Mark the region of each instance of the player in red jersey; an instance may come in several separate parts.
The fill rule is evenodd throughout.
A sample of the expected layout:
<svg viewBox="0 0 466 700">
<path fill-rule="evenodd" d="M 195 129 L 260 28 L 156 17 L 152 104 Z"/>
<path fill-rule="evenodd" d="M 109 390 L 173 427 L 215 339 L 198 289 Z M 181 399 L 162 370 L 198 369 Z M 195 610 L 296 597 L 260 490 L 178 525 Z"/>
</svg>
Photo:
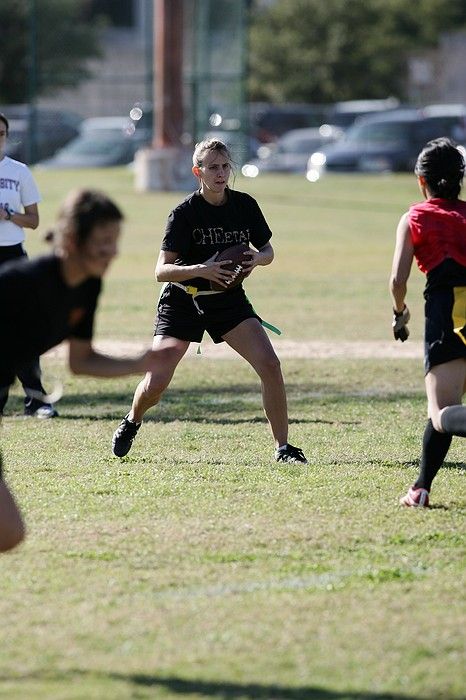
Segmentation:
<svg viewBox="0 0 466 700">
<path fill-rule="evenodd" d="M 425 382 L 428 405 L 428 421 L 424 432 L 419 477 L 400 502 L 407 506 L 428 506 L 431 485 L 447 454 L 453 435 L 466 437 L 466 406 L 462 406 L 462 398 L 466 390 L 466 202 L 459 199 L 465 168 L 464 154 L 448 138 L 440 138 L 429 142 L 421 152 L 416 163 L 415 173 L 425 201 L 415 205 L 402 216 L 398 225 L 390 285 L 394 313 L 392 326 L 395 338 L 405 342 L 409 334 L 408 328 L 409 312 L 406 306 L 407 283 L 414 257 L 422 272 L 426 273 L 425 302 Z"/>
</svg>

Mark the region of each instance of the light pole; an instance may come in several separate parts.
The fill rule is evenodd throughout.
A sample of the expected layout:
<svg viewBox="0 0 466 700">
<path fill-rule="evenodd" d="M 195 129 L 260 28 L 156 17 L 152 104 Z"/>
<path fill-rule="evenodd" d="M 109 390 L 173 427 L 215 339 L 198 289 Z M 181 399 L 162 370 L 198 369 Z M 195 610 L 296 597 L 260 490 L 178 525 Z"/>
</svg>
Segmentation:
<svg viewBox="0 0 466 700">
<path fill-rule="evenodd" d="M 183 0 L 154 0 L 154 35 L 155 39 L 154 62 L 154 113 L 152 147 L 138 151 L 135 158 L 135 187 L 139 190 L 173 190 L 179 188 L 181 179 L 186 177 L 184 158 L 182 154 L 183 107 L 182 91 L 183 71 Z"/>
<path fill-rule="evenodd" d="M 29 164 L 35 162 L 37 151 L 36 145 L 37 133 L 36 125 L 37 125 L 36 105 L 37 85 L 37 7 L 36 0 L 29 0 L 29 41 L 28 64 L 28 101 L 29 105 L 28 114 L 28 134 L 27 155 Z"/>
<path fill-rule="evenodd" d="M 183 0 L 156 0 L 155 27 L 155 61 L 154 70 L 155 82 L 154 89 L 155 101 L 154 148 L 179 147 L 181 139 L 183 124 L 182 78 L 183 60 Z"/>
</svg>

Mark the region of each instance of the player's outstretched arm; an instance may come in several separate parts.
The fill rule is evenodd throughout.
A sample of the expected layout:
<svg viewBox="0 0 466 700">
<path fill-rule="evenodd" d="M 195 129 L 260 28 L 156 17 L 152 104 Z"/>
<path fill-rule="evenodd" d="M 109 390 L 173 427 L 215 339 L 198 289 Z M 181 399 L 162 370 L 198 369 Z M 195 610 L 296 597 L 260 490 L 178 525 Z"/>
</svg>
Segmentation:
<svg viewBox="0 0 466 700">
<path fill-rule="evenodd" d="M 124 358 L 107 355 L 99 352 L 95 350 L 91 342 L 86 340 L 70 339 L 69 344 L 69 366 L 72 373 L 79 375 L 85 375 L 106 378 L 125 376 L 133 374 L 140 374 L 152 369 L 155 361 L 156 355 L 151 349 L 136 356 Z"/>
</svg>

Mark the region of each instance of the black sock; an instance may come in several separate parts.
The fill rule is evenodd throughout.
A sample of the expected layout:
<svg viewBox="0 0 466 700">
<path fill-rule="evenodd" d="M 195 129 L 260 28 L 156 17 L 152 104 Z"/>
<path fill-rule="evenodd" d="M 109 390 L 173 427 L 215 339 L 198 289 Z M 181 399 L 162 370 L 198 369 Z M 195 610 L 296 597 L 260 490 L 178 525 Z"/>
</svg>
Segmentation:
<svg viewBox="0 0 466 700">
<path fill-rule="evenodd" d="M 446 456 L 452 440 L 452 434 L 440 433 L 433 428 L 432 421 L 429 419 L 426 425 L 423 438 L 423 447 L 422 451 L 419 476 L 415 484 L 415 488 L 423 488 L 430 490 L 431 485 Z"/>
<path fill-rule="evenodd" d="M 446 433 L 462 437 L 466 437 L 466 406 L 457 405 L 447 407 L 442 413 L 441 420 L 442 426 Z"/>
</svg>

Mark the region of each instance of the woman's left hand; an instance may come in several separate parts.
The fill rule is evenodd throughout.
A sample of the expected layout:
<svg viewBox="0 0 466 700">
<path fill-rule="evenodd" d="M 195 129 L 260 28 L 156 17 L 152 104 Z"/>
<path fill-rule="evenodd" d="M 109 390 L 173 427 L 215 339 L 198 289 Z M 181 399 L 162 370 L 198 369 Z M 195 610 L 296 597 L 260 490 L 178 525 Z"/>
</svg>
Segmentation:
<svg viewBox="0 0 466 700">
<path fill-rule="evenodd" d="M 260 264 L 260 258 L 261 254 L 253 249 L 251 249 L 244 253 L 243 256 L 242 266 L 244 271 L 246 272 L 246 277 L 250 275 L 252 271 L 256 266 Z"/>
<path fill-rule="evenodd" d="M 258 251 L 251 248 L 248 251 L 244 253 L 244 261 L 242 264 L 243 268 L 246 272 L 246 276 L 249 276 L 253 269 L 257 266 L 264 266 L 270 264 L 274 257 L 274 253 L 272 244 L 268 243 Z"/>
</svg>

